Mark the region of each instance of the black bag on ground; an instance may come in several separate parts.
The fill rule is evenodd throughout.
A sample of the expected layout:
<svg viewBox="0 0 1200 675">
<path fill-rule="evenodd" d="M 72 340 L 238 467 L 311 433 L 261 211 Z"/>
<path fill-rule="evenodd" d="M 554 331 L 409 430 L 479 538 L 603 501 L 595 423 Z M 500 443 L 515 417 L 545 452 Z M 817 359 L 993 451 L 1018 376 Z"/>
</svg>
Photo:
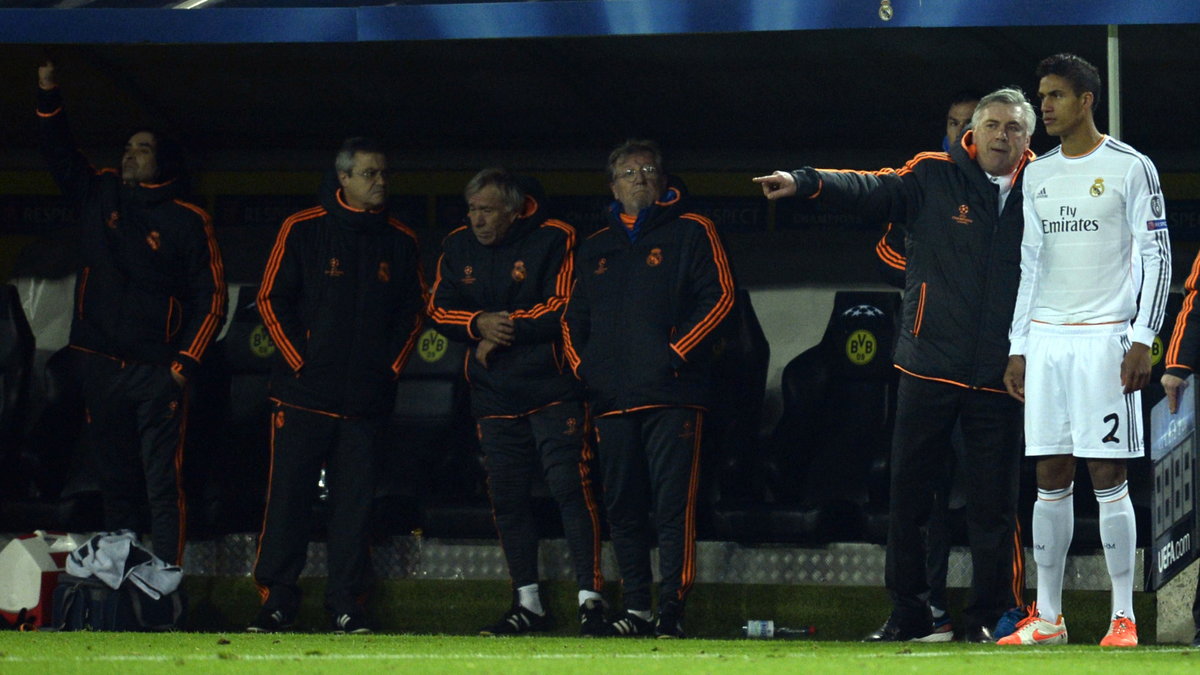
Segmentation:
<svg viewBox="0 0 1200 675">
<path fill-rule="evenodd" d="M 127 582 L 115 590 L 94 577 L 78 577 L 64 573 L 60 575 L 53 599 L 53 625 L 59 631 L 77 631 L 81 630 L 161 632 L 182 629 L 188 605 L 182 588 L 155 600 L 141 590 L 134 583 Z"/>
</svg>

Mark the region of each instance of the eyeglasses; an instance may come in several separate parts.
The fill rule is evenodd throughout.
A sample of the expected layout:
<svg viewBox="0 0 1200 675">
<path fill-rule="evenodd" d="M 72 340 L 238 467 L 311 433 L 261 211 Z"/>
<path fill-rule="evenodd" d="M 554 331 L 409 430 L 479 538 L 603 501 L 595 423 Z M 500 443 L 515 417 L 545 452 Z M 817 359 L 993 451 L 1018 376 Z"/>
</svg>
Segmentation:
<svg viewBox="0 0 1200 675">
<path fill-rule="evenodd" d="M 363 169 L 365 170 L 351 172 L 352 175 L 362 178 L 368 181 L 372 182 L 379 178 L 381 178 L 386 181 L 390 176 L 392 172 L 386 169 Z"/>
<path fill-rule="evenodd" d="M 659 173 L 659 169 L 652 165 L 644 165 L 637 169 L 629 168 L 616 172 L 616 177 L 629 182 L 633 182 L 639 173 L 648 180 L 652 179 Z"/>
</svg>

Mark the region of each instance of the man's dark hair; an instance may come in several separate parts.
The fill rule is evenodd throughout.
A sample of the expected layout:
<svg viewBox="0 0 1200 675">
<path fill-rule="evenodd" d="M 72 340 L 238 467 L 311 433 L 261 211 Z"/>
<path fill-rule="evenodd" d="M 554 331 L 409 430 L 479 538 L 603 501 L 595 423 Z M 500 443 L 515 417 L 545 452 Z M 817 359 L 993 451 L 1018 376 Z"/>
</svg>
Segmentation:
<svg viewBox="0 0 1200 675">
<path fill-rule="evenodd" d="M 977 103 L 982 97 L 981 93 L 971 90 L 959 90 L 952 95 L 947 104 L 947 108 L 963 103 Z"/>
<path fill-rule="evenodd" d="M 343 142 L 335 159 L 335 169 L 338 174 L 350 174 L 354 166 L 354 155 L 357 153 L 386 155 L 381 144 L 375 139 L 367 137 L 350 137 Z"/>
<path fill-rule="evenodd" d="M 1055 75 L 1061 77 L 1070 83 L 1076 95 L 1081 95 L 1086 92 L 1093 93 L 1092 109 L 1095 110 L 1100 98 L 1101 88 L 1101 81 L 1098 71 L 1093 65 L 1077 55 L 1066 53 L 1061 53 L 1048 57 L 1040 62 L 1036 71 L 1036 75 L 1039 80 L 1049 75 Z"/>
<path fill-rule="evenodd" d="M 186 182 L 188 175 L 185 157 L 182 144 L 175 138 L 157 129 L 151 128 L 134 129 L 126 138 L 130 138 L 139 133 L 148 133 L 153 136 L 155 147 L 155 160 L 157 167 L 156 183 L 163 183 L 178 180 Z"/>
</svg>

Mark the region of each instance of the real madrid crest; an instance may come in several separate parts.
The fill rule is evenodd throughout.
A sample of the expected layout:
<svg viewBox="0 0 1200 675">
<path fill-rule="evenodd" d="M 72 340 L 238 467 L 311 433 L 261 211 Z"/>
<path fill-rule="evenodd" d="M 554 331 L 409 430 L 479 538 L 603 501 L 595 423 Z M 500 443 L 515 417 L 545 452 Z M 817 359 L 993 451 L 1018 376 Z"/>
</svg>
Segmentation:
<svg viewBox="0 0 1200 675">
<path fill-rule="evenodd" d="M 662 253 L 661 248 L 655 247 L 650 252 L 646 259 L 646 263 L 648 266 L 655 267 L 662 263 Z"/>
<path fill-rule="evenodd" d="M 467 284 L 473 284 L 476 280 L 473 275 L 473 267 L 469 265 L 464 267 L 464 275 L 462 279 L 462 283 Z"/>
<path fill-rule="evenodd" d="M 514 264 L 511 274 L 513 280 L 519 282 L 523 281 L 526 277 L 526 273 L 525 262 L 518 260 Z"/>
<path fill-rule="evenodd" d="M 1093 197 L 1099 197 L 1103 195 L 1105 191 L 1104 178 L 1096 178 L 1089 190 L 1089 194 Z"/>
</svg>

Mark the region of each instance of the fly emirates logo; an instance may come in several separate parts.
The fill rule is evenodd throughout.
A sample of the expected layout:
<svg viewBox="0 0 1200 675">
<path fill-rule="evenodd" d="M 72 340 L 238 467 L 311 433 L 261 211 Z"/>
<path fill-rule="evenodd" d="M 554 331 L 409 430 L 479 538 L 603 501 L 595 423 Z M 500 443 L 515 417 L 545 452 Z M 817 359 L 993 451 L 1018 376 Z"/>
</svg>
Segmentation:
<svg viewBox="0 0 1200 675">
<path fill-rule="evenodd" d="M 1072 232 L 1093 232 L 1099 230 L 1099 221 L 1094 219 L 1077 218 L 1077 208 L 1068 206 L 1060 206 L 1059 210 L 1058 219 L 1041 219 L 1041 226 L 1043 234 L 1048 234 Z"/>
</svg>

